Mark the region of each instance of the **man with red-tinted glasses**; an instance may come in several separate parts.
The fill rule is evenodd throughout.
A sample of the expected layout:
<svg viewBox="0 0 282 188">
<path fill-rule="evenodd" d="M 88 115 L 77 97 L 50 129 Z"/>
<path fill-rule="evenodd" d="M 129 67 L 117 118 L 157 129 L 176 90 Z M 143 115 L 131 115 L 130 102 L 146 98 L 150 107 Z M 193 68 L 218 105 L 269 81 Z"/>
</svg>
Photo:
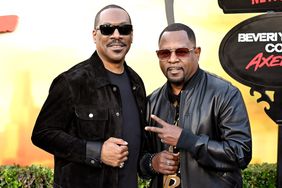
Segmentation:
<svg viewBox="0 0 282 188">
<path fill-rule="evenodd" d="M 100 10 L 95 17 L 93 36 L 96 46 L 96 50 L 90 58 L 78 64 L 55 78 L 50 88 L 49 95 L 42 108 L 35 125 L 32 136 L 32 140 L 35 145 L 54 155 L 55 164 L 54 171 L 54 187 L 73 188 L 137 188 L 137 162 L 139 155 L 142 131 L 144 130 L 146 99 L 146 95 L 143 82 L 136 72 L 125 63 L 125 57 L 131 46 L 133 35 L 133 30 L 129 14 L 122 7 L 115 5 L 108 5 Z"/>
<path fill-rule="evenodd" d="M 196 39 L 193 30 L 184 24 L 177 23 L 167 26 L 161 33 L 159 39 L 159 49 L 157 53 L 161 70 L 167 79 L 167 82 L 148 96 L 150 103 L 149 113 L 152 114 L 148 125 L 145 129 L 147 130 L 147 144 L 145 148 L 145 152 L 140 162 L 141 176 L 145 178 L 152 178 L 151 185 L 152 188 L 173 188 L 177 187 L 186 188 L 223 188 L 242 187 L 241 169 L 246 168 L 250 161 L 252 156 L 252 148 L 251 131 L 247 112 L 240 91 L 230 83 L 220 78 L 201 69 L 198 64 L 201 48 L 196 46 Z"/>
</svg>

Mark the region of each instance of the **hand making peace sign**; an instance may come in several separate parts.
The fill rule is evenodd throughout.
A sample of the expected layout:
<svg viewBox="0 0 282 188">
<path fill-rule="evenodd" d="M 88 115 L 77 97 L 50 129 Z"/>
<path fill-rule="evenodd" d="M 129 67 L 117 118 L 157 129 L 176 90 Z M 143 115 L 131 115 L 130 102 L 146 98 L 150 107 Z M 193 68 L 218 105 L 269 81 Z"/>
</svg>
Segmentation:
<svg viewBox="0 0 282 188">
<path fill-rule="evenodd" d="M 149 131 L 157 133 L 159 138 L 160 138 L 163 143 L 173 146 L 177 146 L 175 145 L 177 144 L 182 131 L 182 128 L 179 127 L 168 123 L 161 119 L 155 115 L 151 115 L 151 117 L 156 123 L 160 125 L 160 127 L 146 126 L 144 130 Z"/>
</svg>

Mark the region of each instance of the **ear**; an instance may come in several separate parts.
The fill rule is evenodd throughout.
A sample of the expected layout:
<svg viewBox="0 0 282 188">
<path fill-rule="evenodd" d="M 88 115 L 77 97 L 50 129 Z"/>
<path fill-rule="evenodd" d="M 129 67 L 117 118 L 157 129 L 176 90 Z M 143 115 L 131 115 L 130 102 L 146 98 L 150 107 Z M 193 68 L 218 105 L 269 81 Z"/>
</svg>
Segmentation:
<svg viewBox="0 0 282 188">
<path fill-rule="evenodd" d="M 195 50 L 194 50 L 196 54 L 200 54 L 201 52 L 201 47 L 196 47 Z"/>
<path fill-rule="evenodd" d="M 131 43 L 133 43 L 133 31 L 130 35 L 132 36 L 130 36 L 131 38 Z"/>
<path fill-rule="evenodd" d="M 197 56 L 199 57 L 201 52 L 201 47 L 196 47 L 194 51 Z"/>
<path fill-rule="evenodd" d="M 96 40 L 97 30 L 94 29 L 92 32 L 92 35 L 94 43 L 96 43 Z"/>
</svg>

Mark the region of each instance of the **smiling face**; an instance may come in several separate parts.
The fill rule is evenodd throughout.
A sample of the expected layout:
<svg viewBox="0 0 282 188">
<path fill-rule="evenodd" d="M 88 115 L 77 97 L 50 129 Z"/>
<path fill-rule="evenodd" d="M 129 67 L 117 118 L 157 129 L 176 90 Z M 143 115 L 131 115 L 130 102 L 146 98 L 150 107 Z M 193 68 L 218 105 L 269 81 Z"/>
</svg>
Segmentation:
<svg viewBox="0 0 282 188">
<path fill-rule="evenodd" d="M 190 41 L 187 34 L 184 30 L 178 31 L 168 31 L 164 32 L 160 39 L 159 46 L 159 50 L 166 49 L 171 49 L 171 54 L 169 58 L 165 60 L 159 60 L 160 67 L 163 73 L 171 84 L 173 88 L 174 87 L 182 88 L 185 82 L 194 75 L 197 70 L 198 66 L 198 62 L 200 54 L 200 48 L 196 48 L 195 48 L 195 44 Z M 183 56 L 177 56 L 174 50 L 179 48 L 195 49 Z"/>
<path fill-rule="evenodd" d="M 128 15 L 124 10 L 117 8 L 110 8 L 102 11 L 100 14 L 99 20 L 95 29 L 94 27 L 93 36 L 94 40 L 96 44 L 96 49 L 100 57 L 105 65 L 114 64 L 121 64 L 124 62 L 125 56 L 129 50 L 131 45 L 133 36 L 132 32 L 129 33 L 131 34 L 125 35 L 121 35 L 117 29 L 115 29 L 113 33 L 109 35 L 104 35 L 102 34 L 100 29 L 99 28 L 100 25 L 105 25 L 105 24 L 117 26 L 128 24 L 131 24 L 130 19 Z"/>
</svg>

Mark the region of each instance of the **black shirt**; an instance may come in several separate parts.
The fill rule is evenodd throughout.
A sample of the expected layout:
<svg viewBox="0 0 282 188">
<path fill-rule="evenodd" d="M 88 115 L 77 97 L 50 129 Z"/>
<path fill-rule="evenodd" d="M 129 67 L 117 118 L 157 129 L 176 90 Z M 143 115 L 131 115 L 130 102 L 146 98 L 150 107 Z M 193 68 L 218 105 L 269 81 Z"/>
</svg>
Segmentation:
<svg viewBox="0 0 282 188">
<path fill-rule="evenodd" d="M 131 86 L 128 75 L 125 71 L 121 74 L 116 74 L 108 71 L 108 75 L 110 80 L 112 84 L 116 85 L 119 89 L 120 94 L 122 103 L 122 114 L 123 118 L 122 133 L 122 139 L 128 142 L 129 155 L 127 160 L 123 168 L 119 169 L 119 188 L 138 188 L 137 169 L 137 162 L 139 154 L 141 137 L 140 120 L 138 109 L 134 96 L 132 92 Z"/>
</svg>

